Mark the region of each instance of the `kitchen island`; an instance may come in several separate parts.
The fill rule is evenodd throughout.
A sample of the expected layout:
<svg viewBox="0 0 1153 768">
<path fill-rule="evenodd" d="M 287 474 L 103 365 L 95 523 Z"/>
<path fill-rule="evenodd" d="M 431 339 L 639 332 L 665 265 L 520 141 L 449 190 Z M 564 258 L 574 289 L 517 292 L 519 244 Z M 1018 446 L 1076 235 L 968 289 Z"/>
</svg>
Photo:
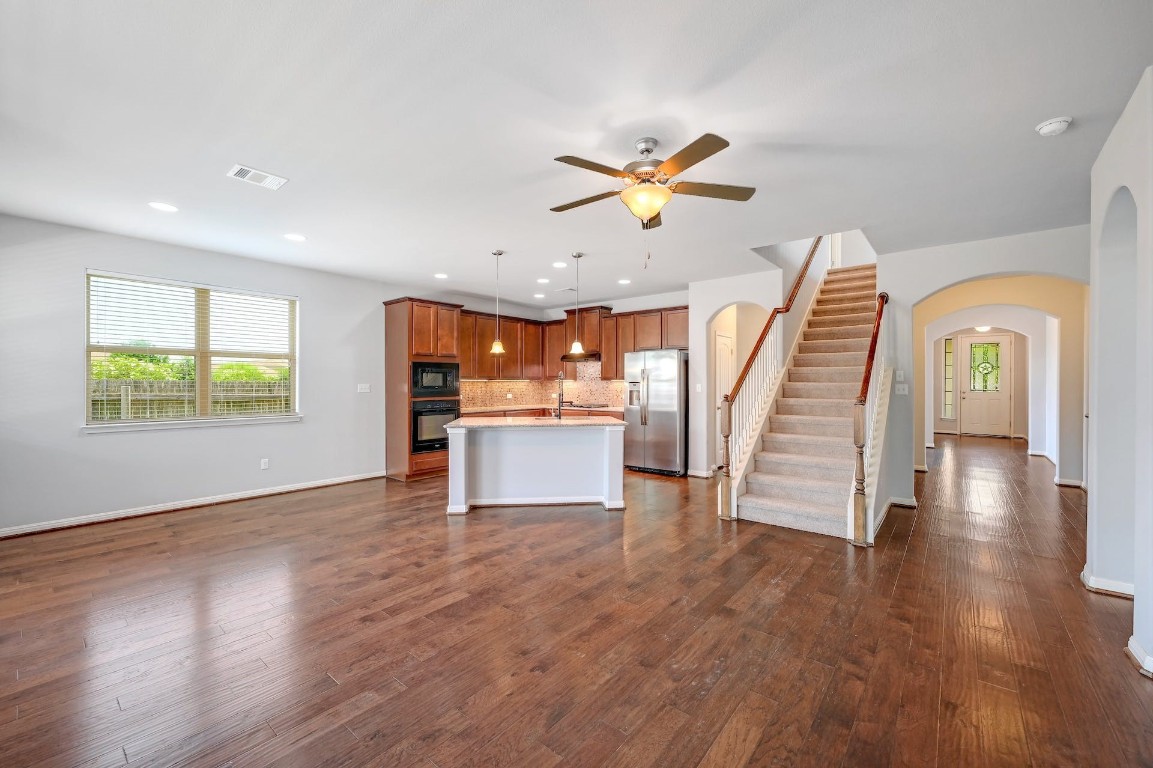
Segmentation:
<svg viewBox="0 0 1153 768">
<path fill-rule="evenodd" d="M 623 509 L 623 443 L 625 424 L 619 419 L 601 416 L 578 416 L 559 419 L 540 417 L 463 417 L 445 425 L 449 438 L 449 499 L 447 513 L 451 515 L 465 514 L 474 506 L 523 505 L 546 505 L 598 503 L 609 509 Z"/>
</svg>

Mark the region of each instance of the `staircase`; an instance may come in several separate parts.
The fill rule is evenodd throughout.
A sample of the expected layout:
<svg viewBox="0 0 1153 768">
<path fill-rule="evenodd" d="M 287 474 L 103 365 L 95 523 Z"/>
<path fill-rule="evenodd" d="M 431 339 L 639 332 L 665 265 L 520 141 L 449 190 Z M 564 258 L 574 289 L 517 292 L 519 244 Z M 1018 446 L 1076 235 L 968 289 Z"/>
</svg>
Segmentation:
<svg viewBox="0 0 1153 768">
<path fill-rule="evenodd" d="M 755 470 L 746 475 L 746 492 L 737 499 L 739 518 L 845 538 L 848 524 L 847 511 L 854 478 L 853 407 L 860 389 L 876 312 L 876 265 L 829 269 L 803 334 L 761 438 L 761 450 L 755 454 Z"/>
</svg>

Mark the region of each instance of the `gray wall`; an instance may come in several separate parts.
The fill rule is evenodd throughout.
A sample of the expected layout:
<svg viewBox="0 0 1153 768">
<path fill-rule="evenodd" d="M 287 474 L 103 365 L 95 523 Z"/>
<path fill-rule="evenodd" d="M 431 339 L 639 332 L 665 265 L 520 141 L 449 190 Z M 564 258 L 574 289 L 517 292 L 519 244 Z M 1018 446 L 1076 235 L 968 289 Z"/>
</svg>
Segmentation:
<svg viewBox="0 0 1153 768">
<path fill-rule="evenodd" d="M 400 287 L 216 253 L 0 215 L 0 365 L 8 395 L 0 400 L 0 530 L 304 483 L 383 472 L 384 463 L 384 327 L 382 301 L 405 294 Z M 81 434 L 85 416 L 85 276 L 87 268 L 299 297 L 299 405 L 304 420 L 294 423 L 207 427 L 107 434 Z M 357 394 L 358 383 L 371 384 L 371 394 Z M 259 470 L 260 458 L 270 459 L 270 470 Z"/>
</svg>

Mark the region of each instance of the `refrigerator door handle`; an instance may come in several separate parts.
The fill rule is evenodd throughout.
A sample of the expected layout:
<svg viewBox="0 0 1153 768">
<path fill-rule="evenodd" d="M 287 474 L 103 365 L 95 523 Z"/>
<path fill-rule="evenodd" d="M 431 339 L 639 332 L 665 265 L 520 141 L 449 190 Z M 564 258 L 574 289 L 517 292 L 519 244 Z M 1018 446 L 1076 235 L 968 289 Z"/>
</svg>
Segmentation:
<svg viewBox="0 0 1153 768">
<path fill-rule="evenodd" d="M 648 423 L 648 376 L 646 368 L 641 370 L 641 410 L 640 414 L 641 418 L 641 425 L 645 427 Z"/>
</svg>

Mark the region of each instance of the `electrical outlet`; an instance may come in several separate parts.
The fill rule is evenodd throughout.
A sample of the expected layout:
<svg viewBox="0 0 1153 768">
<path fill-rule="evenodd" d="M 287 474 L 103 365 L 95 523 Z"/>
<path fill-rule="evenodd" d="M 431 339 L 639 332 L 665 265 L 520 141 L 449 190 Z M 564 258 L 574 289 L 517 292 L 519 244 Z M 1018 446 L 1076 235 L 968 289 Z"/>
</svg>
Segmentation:
<svg viewBox="0 0 1153 768">
<path fill-rule="evenodd" d="M 269 470 L 269 458 L 262 458 L 260 461 L 260 470 Z"/>
<path fill-rule="evenodd" d="M 895 388 L 895 393 L 898 395 L 908 395 L 909 392 L 907 384 L 897 384 Z"/>
<path fill-rule="evenodd" d="M 702 392 L 702 385 L 698 382 L 695 386 L 695 390 L 698 394 Z"/>
<path fill-rule="evenodd" d="M 371 391 L 371 385 L 366 383 L 362 383 L 357 385 L 357 393 L 367 393 Z"/>
<path fill-rule="evenodd" d="M 905 382 L 905 372 L 902 370 L 895 370 L 895 380 L 898 382 Z"/>
<path fill-rule="evenodd" d="M 513 399 L 513 394 L 511 393 L 506 393 L 505 397 L 507 398 L 505 399 Z"/>
</svg>

